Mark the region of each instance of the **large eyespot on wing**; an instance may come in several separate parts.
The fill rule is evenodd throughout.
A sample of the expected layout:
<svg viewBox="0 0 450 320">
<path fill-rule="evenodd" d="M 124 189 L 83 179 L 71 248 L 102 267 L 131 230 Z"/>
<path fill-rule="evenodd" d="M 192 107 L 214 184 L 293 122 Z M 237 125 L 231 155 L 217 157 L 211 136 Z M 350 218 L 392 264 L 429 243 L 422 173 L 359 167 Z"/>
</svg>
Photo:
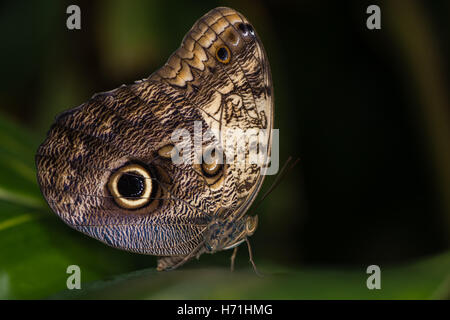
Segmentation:
<svg viewBox="0 0 450 320">
<path fill-rule="evenodd" d="M 167 143 L 168 134 L 182 123 L 201 120 L 210 128 L 262 128 L 271 126 L 272 113 L 267 106 L 272 104 L 272 97 L 264 96 L 259 87 L 270 78 L 270 71 L 260 41 L 247 20 L 231 9 L 219 8 L 208 13 L 197 22 L 185 38 L 181 48 L 175 52 L 164 67 L 144 81 L 95 96 L 81 107 L 66 113 L 58 118 L 38 152 L 37 161 L 39 183 L 50 206 L 69 225 L 112 246 L 131 251 L 160 255 L 183 255 L 192 251 L 198 244 L 209 217 L 216 207 L 226 203 L 227 208 L 236 207 L 236 194 L 243 198 L 255 187 L 251 174 L 239 174 L 232 165 L 226 171 L 220 166 L 204 166 L 199 173 L 206 179 L 213 179 L 214 186 L 220 182 L 221 188 L 205 188 L 205 184 L 194 168 L 172 166 L 167 162 L 158 162 L 155 156 L 163 141 Z M 129 208 L 120 207 L 114 196 L 128 198 L 154 192 L 154 185 L 145 185 L 142 180 L 147 178 L 143 173 L 136 183 L 141 186 L 131 190 L 107 185 L 113 173 L 135 160 L 151 166 L 164 168 L 174 183 L 161 184 L 167 188 L 167 197 L 151 211 L 156 202 L 128 203 Z M 122 180 L 117 176 L 117 184 Z"/>
<path fill-rule="evenodd" d="M 158 184 L 158 180 L 155 174 L 149 167 L 144 164 L 133 162 L 124 165 L 112 173 L 108 180 L 107 187 L 115 202 L 119 207 L 128 210 L 136 210 L 150 205 L 161 198 L 161 188 Z"/>
<path fill-rule="evenodd" d="M 208 217 L 201 213 L 206 209 L 201 202 L 195 202 L 203 185 L 195 173 L 176 168 L 162 157 L 166 154 L 157 150 L 170 139 L 169 129 L 178 126 L 181 119 L 190 119 L 187 114 L 175 115 L 175 100 L 168 101 L 166 95 L 155 92 L 163 89 L 143 87 L 153 91 L 149 96 L 141 96 L 138 88 L 123 87 L 104 94 L 97 95 L 80 107 L 67 112 L 60 116 L 50 130 L 46 139 L 39 148 L 36 158 L 38 181 L 43 194 L 51 208 L 70 226 L 111 246 L 135 252 L 160 255 L 187 254 L 198 245 L 200 236 Z M 166 112 L 158 111 L 167 104 Z M 167 117 L 156 117 L 157 113 Z"/>
</svg>

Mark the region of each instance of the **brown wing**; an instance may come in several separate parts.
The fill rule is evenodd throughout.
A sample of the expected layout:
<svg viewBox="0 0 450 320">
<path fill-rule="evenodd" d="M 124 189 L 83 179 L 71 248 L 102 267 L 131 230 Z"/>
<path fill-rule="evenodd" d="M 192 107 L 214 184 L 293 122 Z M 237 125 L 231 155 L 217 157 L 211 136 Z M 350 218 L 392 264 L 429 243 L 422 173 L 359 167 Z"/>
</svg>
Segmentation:
<svg viewBox="0 0 450 320">
<path fill-rule="evenodd" d="M 270 68 L 266 54 L 260 39 L 247 19 L 233 9 L 221 7 L 212 10 L 197 21 L 185 37 L 180 48 L 171 56 L 163 67 L 152 75 L 150 79 L 161 80 L 181 89 L 187 101 L 201 112 L 209 127 L 220 132 L 218 139 L 222 141 L 227 140 L 227 129 L 240 129 L 250 131 L 254 129 L 266 129 L 267 138 L 266 145 L 269 146 L 268 154 L 270 157 L 271 131 L 273 124 L 273 89 Z M 230 164 L 227 171 L 226 190 L 236 192 L 241 206 L 248 208 L 258 191 L 263 181 L 260 168 L 247 162 L 242 165 Z M 230 60 L 224 64 L 218 57 L 218 51 L 225 46 L 230 52 Z M 244 150 L 247 160 L 249 147 Z M 223 201 L 227 202 L 227 195 Z"/>
<path fill-rule="evenodd" d="M 170 158 L 162 156 L 160 150 L 171 144 L 171 133 L 177 129 L 185 129 L 192 135 L 194 121 L 202 122 L 202 129 L 229 127 L 248 128 L 272 128 L 272 106 L 270 73 L 265 54 L 259 39 L 251 33 L 248 22 L 235 11 L 225 8 L 213 9 L 198 21 L 184 39 L 182 45 L 162 68 L 143 81 L 96 95 L 79 107 L 68 111 L 58 117 L 36 155 L 38 180 L 43 194 L 52 209 L 70 226 L 112 246 L 131 251 L 159 255 L 187 255 L 201 242 L 204 230 L 220 207 L 236 208 L 256 192 L 262 180 L 258 168 L 246 167 L 240 173 L 237 167 L 227 166 L 222 178 L 213 183 L 193 164 L 174 164 Z M 120 206 L 110 187 L 111 178 L 130 163 L 144 166 L 150 175 L 137 179 L 152 180 L 151 192 L 145 205 L 131 210 Z M 221 45 L 226 45 L 232 58 L 225 64 L 218 61 L 217 48 Z M 222 137 L 212 137 L 206 144 L 219 141 Z M 192 150 L 191 159 L 199 156 Z"/>
</svg>

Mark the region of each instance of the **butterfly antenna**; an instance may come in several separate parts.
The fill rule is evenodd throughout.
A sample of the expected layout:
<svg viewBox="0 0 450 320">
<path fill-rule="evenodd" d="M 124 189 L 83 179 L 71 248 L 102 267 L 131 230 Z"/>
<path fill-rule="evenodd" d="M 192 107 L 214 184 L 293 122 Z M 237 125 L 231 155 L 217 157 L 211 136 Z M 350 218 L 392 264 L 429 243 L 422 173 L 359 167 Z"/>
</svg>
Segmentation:
<svg viewBox="0 0 450 320">
<path fill-rule="evenodd" d="M 256 210 L 266 197 L 277 187 L 288 172 L 292 170 L 294 166 L 298 163 L 300 159 L 298 158 L 292 163 L 288 166 L 291 161 L 292 161 L 292 157 L 290 156 L 286 161 L 282 168 L 270 187 L 269 188 L 258 202 L 253 208 L 253 210 Z"/>
</svg>

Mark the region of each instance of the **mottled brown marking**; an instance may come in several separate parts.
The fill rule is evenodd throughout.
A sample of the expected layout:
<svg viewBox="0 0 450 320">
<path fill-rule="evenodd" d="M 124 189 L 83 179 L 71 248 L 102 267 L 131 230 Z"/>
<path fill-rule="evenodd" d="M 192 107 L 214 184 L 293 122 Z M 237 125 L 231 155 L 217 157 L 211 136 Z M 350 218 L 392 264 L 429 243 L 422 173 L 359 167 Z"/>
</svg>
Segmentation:
<svg viewBox="0 0 450 320">
<path fill-rule="evenodd" d="M 260 173 L 260 167 L 253 165 L 238 166 L 233 163 L 228 163 L 216 171 L 217 167 L 211 168 L 212 175 L 208 175 L 196 164 L 174 164 L 169 157 L 172 145 L 171 134 L 175 129 L 186 129 L 193 136 L 193 121 L 201 121 L 203 133 L 210 129 L 220 130 L 220 135 L 209 138 L 203 145 L 219 146 L 225 138 L 226 129 L 271 129 L 273 125 L 272 83 L 269 64 L 260 39 L 256 34 L 244 33 L 238 28 L 240 24 L 249 25 L 249 21 L 239 13 L 230 8 L 215 8 L 198 20 L 184 38 L 181 45 L 161 68 L 144 80 L 93 96 L 89 101 L 58 116 L 36 154 L 37 178 L 43 194 L 49 205 L 69 226 L 114 247 L 134 252 L 162 256 L 158 263 L 158 271 L 173 268 L 205 252 L 211 253 L 235 246 L 252 234 L 256 228 L 256 220 L 245 214 L 258 193 L 264 178 Z M 150 204 L 132 210 L 118 204 L 107 185 L 117 170 L 128 163 L 141 163 L 151 170 L 152 189 Z M 219 47 L 228 47 L 231 59 L 226 63 L 219 62 L 215 53 Z M 198 156 L 193 150 L 188 156 L 192 159 Z"/>
</svg>

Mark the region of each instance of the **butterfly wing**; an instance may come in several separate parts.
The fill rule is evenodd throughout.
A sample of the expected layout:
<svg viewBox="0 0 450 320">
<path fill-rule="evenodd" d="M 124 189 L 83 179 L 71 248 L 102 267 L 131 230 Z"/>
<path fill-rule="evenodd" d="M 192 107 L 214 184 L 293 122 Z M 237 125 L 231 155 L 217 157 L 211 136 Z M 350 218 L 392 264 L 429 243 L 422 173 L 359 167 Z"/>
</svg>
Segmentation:
<svg viewBox="0 0 450 320">
<path fill-rule="evenodd" d="M 202 17 L 187 34 L 181 45 L 164 66 L 145 80 L 94 96 L 86 103 L 59 116 L 51 128 L 46 139 L 37 152 L 36 159 L 38 183 L 49 205 L 68 225 L 111 246 L 130 251 L 163 256 L 186 256 L 201 244 L 204 232 L 216 213 L 225 208 L 229 212 L 248 204 L 259 188 L 263 178 L 258 167 L 250 166 L 239 168 L 230 164 L 224 172 L 223 178 L 211 183 L 193 163 L 175 164 L 168 156 L 161 156 L 161 150 L 172 144 L 171 135 L 176 130 L 186 130 L 193 137 L 193 122 L 201 122 L 203 133 L 210 128 L 272 128 L 272 85 L 269 67 L 262 44 L 247 20 L 234 10 L 226 8 L 217 8 Z M 132 210 L 121 207 L 108 185 L 115 173 L 129 163 L 136 163 L 148 169 L 150 173 L 147 179 L 152 181 L 152 192 L 144 206 Z M 219 46 L 228 48 L 231 57 L 227 63 L 220 62 L 223 55 L 217 55 Z M 220 141 L 224 136 L 213 136 L 203 144 Z M 191 160 L 198 156 L 193 149 L 189 156 Z"/>
<path fill-rule="evenodd" d="M 271 74 L 267 56 L 261 41 L 253 27 L 245 17 L 233 9 L 221 7 L 212 10 L 197 21 L 185 37 L 180 48 L 173 54 L 162 68 L 149 78 L 164 81 L 173 86 L 181 88 L 187 101 L 200 112 L 210 128 L 219 132 L 219 140 L 231 140 L 229 134 L 237 129 L 249 132 L 253 129 L 266 130 L 263 144 L 268 147 L 267 153 L 270 157 L 271 131 L 273 127 L 273 90 Z M 222 196 L 222 204 L 228 206 L 232 202 L 243 211 L 250 206 L 261 186 L 264 178 L 260 165 L 251 164 L 247 161 L 237 164 L 235 160 L 227 169 L 226 189 L 236 194 L 237 198 Z M 229 51 L 230 59 L 225 63 L 218 58 L 218 51 L 224 47 Z M 245 149 L 245 160 L 248 160 L 248 144 Z"/>
</svg>

